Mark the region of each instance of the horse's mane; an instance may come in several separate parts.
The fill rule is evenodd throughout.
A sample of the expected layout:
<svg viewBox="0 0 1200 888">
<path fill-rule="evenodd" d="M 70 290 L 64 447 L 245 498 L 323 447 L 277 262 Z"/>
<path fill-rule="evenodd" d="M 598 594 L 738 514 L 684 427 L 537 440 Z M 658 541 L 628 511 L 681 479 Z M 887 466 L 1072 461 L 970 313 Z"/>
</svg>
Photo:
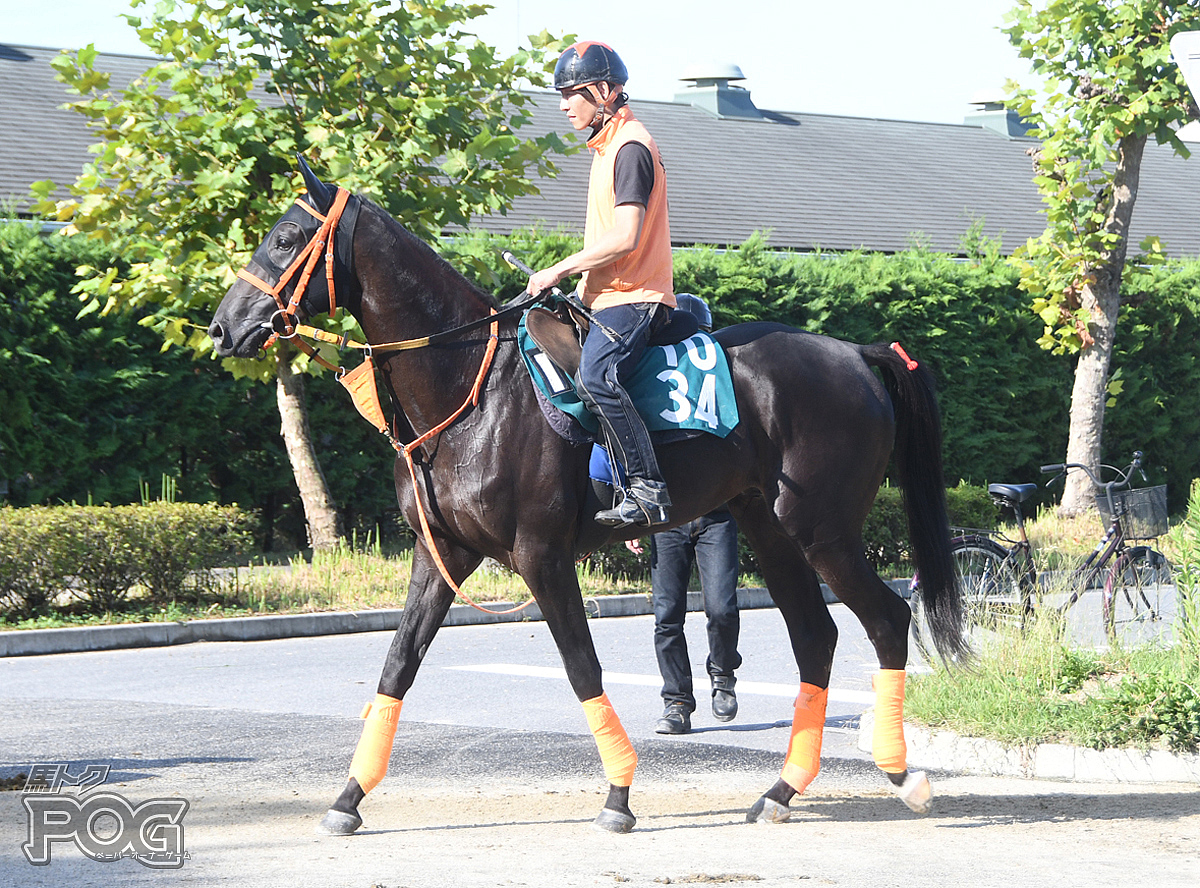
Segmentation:
<svg viewBox="0 0 1200 888">
<path fill-rule="evenodd" d="M 469 280 L 425 241 L 410 231 L 387 211 L 374 202 L 360 195 L 363 205 L 369 207 L 380 217 L 391 232 L 402 241 L 405 247 L 427 264 L 431 278 L 449 281 L 473 294 L 486 303 L 489 307 L 498 308 L 499 303 L 495 296 L 479 287 Z"/>
</svg>

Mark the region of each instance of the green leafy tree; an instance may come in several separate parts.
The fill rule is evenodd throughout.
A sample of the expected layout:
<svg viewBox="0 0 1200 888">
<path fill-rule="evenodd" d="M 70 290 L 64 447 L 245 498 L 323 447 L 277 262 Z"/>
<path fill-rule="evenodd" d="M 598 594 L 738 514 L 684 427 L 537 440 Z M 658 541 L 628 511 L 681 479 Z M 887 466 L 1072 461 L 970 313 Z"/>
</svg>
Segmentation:
<svg viewBox="0 0 1200 888">
<path fill-rule="evenodd" d="M 1013 256 L 1021 272 L 1021 287 L 1032 296 L 1034 310 L 1044 322 L 1043 347 L 1061 353 L 1078 354 L 1071 400 L 1067 461 L 1095 467 L 1100 463 L 1104 414 L 1107 402 L 1120 391 L 1121 383 L 1111 372 L 1130 222 L 1138 194 L 1142 157 L 1149 138 L 1189 156 L 1174 130 L 1196 112 L 1178 67 L 1170 59 L 1169 40 L 1176 32 L 1200 27 L 1200 8 L 1194 0 L 1052 0 L 1038 5 L 1023 0 L 1007 15 L 1006 35 L 1045 83 L 1044 94 L 1016 87 L 1008 105 L 1034 124 L 1042 146 L 1035 153 L 1035 181 L 1046 207 L 1047 227 L 1041 238 L 1031 239 Z M 1091 507 L 1091 484 L 1081 472 L 1069 475 L 1060 509 L 1072 515 Z M 1153 237 L 1142 244 L 1141 263 L 1161 259 L 1164 247 Z"/>
<path fill-rule="evenodd" d="M 80 265 L 114 261 L 102 244 L 82 238 L 42 237 L 33 226 L 12 222 L 0 224 L 0 489 L 12 505 L 71 502 L 138 503 L 144 482 L 157 489 L 163 475 L 175 478 L 181 498 L 198 503 L 212 499 L 258 506 L 265 524 L 272 522 L 271 503 L 291 499 L 286 456 L 269 426 L 271 405 L 263 387 L 223 372 L 215 363 L 196 363 L 181 349 L 162 352 L 162 338 L 126 312 L 78 317 L 79 303 L 68 295 Z M 373 441 L 369 436 L 341 435 L 336 445 L 360 450 Z M 358 492 L 357 506 L 381 512 L 382 493 L 371 500 Z M 303 527 L 289 521 L 289 533 L 302 539 Z M 356 453 L 339 455 L 343 464 L 355 466 Z"/>
<path fill-rule="evenodd" d="M 126 16 L 150 51 L 163 59 L 119 93 L 110 89 L 110 74 L 95 70 L 95 48 L 60 55 L 53 63 L 75 100 L 68 105 L 88 118 L 101 141 L 65 201 L 52 203 L 53 182 L 35 183 L 41 210 L 69 223 L 66 232 L 101 238 L 129 262 L 128 272 L 104 266 L 85 266 L 79 286 L 86 312 L 141 308 L 169 344 L 186 345 L 202 356 L 211 349 L 204 327 L 240 267 L 301 189 L 294 154 L 302 153 L 329 178 L 378 202 L 418 234 L 433 238 L 447 225 L 465 225 L 474 214 L 503 212 L 515 197 L 535 190 L 534 178 L 555 172 L 547 155 L 564 147 L 556 135 L 523 139 L 517 132 L 530 115 L 520 84 L 543 82 L 557 44 L 545 33 L 530 38 L 533 47 L 506 58 L 468 32 L 469 23 L 488 8 L 446 0 L 343 0 L 339 2 L 252 0 L 164 0 L 144 19 Z M 331 545 L 338 537 L 337 515 L 307 433 L 303 377 L 306 361 L 282 349 L 258 362 L 228 362 L 232 372 L 277 380 L 283 430 L 315 547 Z M 334 323 L 351 328 L 353 320 L 342 316 Z"/>
</svg>

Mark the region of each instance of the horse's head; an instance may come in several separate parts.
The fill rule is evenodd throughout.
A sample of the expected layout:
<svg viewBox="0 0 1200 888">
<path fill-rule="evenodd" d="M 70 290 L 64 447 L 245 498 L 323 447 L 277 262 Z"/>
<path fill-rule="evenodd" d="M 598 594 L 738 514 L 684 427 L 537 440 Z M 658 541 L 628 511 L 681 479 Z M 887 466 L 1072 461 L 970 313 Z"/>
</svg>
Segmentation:
<svg viewBox="0 0 1200 888">
<path fill-rule="evenodd" d="M 307 191 L 276 223 L 224 297 L 208 329 L 217 354 L 222 357 L 252 357 L 276 335 L 290 335 L 297 321 L 332 309 L 326 265 L 325 237 L 336 247 L 334 292 L 344 300 L 350 281 L 352 218 L 339 229 L 337 218 L 341 213 L 338 189 L 321 182 L 301 157 L 300 164 Z M 353 214 L 357 213 L 357 199 L 348 198 Z"/>
</svg>

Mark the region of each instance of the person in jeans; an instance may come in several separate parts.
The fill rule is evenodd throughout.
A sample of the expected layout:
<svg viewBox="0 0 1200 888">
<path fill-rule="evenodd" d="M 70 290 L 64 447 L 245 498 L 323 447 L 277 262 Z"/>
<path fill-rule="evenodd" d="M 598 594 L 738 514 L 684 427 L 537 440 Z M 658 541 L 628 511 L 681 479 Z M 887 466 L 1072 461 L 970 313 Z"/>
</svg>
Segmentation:
<svg viewBox="0 0 1200 888">
<path fill-rule="evenodd" d="M 696 709 L 692 675 L 684 628 L 687 606 L 687 588 L 693 564 L 699 566 L 709 646 L 706 669 L 710 677 L 713 716 L 723 722 L 732 720 L 739 709 L 735 693 L 735 671 L 742 663 L 737 649 L 740 629 L 740 616 L 737 603 L 738 558 L 737 525 L 725 505 L 695 520 L 651 536 L 651 575 L 655 625 L 654 638 L 656 655 L 663 684 L 664 711 L 654 730 L 662 734 L 682 734 L 691 731 L 691 715 Z M 678 309 L 692 311 L 705 332 L 712 330 L 712 314 L 703 300 L 693 294 L 677 294 Z M 643 549 L 636 540 L 625 545 L 639 555 Z"/>
<path fill-rule="evenodd" d="M 675 306 L 665 167 L 655 141 L 632 113 L 624 89 L 628 74 L 625 65 L 609 45 L 593 41 L 580 41 L 563 52 L 555 66 L 554 85 L 561 95 L 560 108 L 577 131 L 589 131 L 588 147 L 593 151 L 583 249 L 530 276 L 526 292 L 536 295 L 551 289 L 567 276 L 582 274 L 577 293 L 593 314 L 593 323 L 583 345 L 577 381 L 581 397 L 599 420 L 609 449 L 626 473 L 625 484 L 618 486 L 616 503 L 594 515 L 599 524 L 618 527 L 666 525 L 671 500 L 644 423 L 624 387 L 651 337 Z"/>
<path fill-rule="evenodd" d="M 737 602 L 738 552 L 736 523 L 727 508 L 723 507 L 684 525 L 652 535 L 650 543 L 652 591 L 655 620 L 654 645 L 663 685 L 664 712 L 654 728 L 658 734 L 683 734 L 691 731 L 691 715 L 696 708 L 691 667 L 684 628 L 687 605 L 687 587 L 693 563 L 699 565 L 709 647 L 706 668 L 711 684 L 711 704 L 714 717 L 721 722 L 731 721 L 739 710 L 735 692 L 735 671 L 742 663 L 737 649 L 740 627 L 740 617 Z M 635 541 L 627 544 L 633 552 L 643 551 Z"/>
</svg>

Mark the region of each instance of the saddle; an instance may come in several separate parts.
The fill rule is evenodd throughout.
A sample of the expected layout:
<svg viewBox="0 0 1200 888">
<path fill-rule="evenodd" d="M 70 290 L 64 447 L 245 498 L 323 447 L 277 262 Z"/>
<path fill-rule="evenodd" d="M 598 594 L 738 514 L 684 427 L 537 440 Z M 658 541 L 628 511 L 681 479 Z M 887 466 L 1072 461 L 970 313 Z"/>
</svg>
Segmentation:
<svg viewBox="0 0 1200 888">
<path fill-rule="evenodd" d="M 624 385 L 656 445 L 707 433 L 725 437 L 739 422 L 728 359 L 719 343 L 699 328 L 699 321 L 687 310 L 675 310 L 655 320 L 644 354 Z M 534 392 L 546 420 L 561 437 L 575 444 L 590 443 L 600 435 L 599 423 L 577 386 L 582 341 L 587 337 L 588 321 L 564 300 L 549 308 L 528 309 L 518 326 L 518 346 L 534 385 Z"/>
<path fill-rule="evenodd" d="M 556 365 L 574 379 L 578 375 L 583 340 L 587 335 L 590 324 L 588 318 L 563 301 L 555 309 L 533 308 L 527 313 L 525 319 L 526 330 L 537 345 Z M 647 346 L 662 346 L 682 343 L 699 332 L 699 321 L 690 311 L 671 310 L 666 321 L 653 330 Z"/>
</svg>

